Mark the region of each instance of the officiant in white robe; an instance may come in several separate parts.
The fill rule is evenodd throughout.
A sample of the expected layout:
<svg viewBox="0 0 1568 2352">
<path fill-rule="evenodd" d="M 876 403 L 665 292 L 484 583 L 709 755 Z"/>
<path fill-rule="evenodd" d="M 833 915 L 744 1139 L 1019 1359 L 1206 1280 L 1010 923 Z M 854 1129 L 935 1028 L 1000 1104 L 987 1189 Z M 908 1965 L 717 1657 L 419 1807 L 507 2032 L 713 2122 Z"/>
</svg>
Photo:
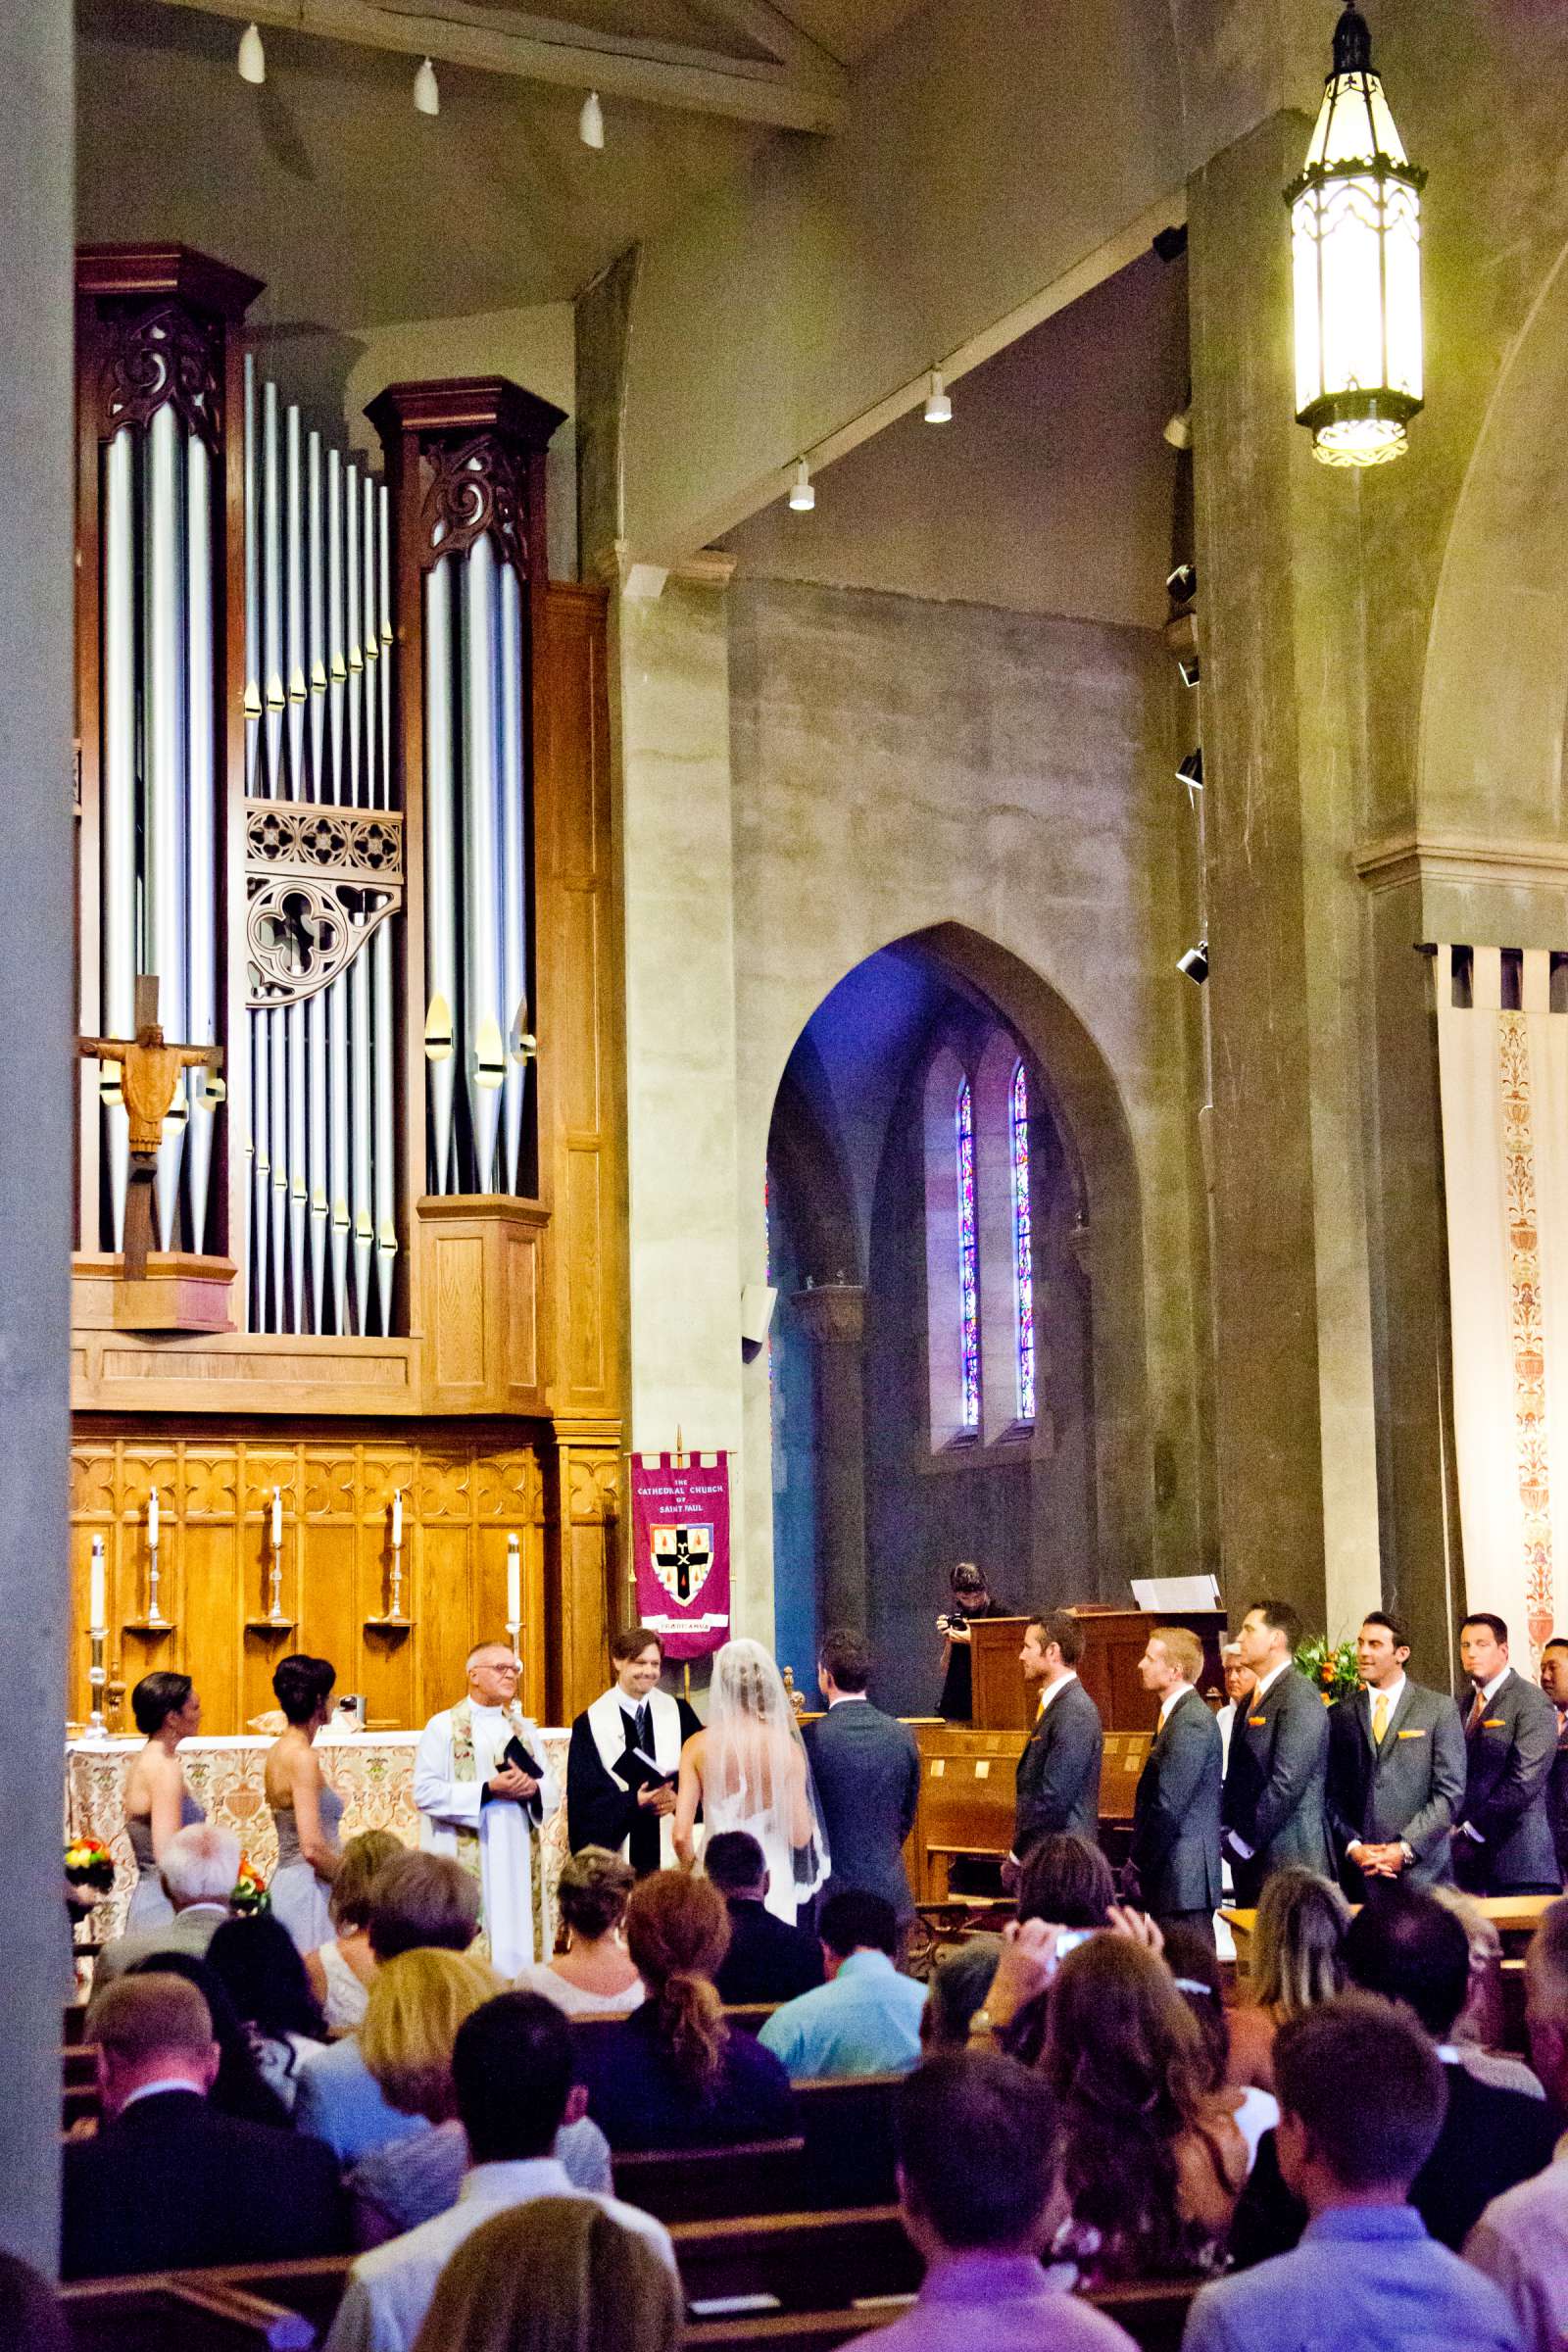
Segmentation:
<svg viewBox="0 0 1568 2352">
<path fill-rule="evenodd" d="M 415 1760 L 414 1796 L 421 1818 L 421 1846 L 453 1856 L 481 1880 L 481 1925 L 494 1967 L 509 1980 L 526 1966 L 548 1961 L 554 1948 L 544 1887 L 541 1832 L 562 1801 L 559 1783 L 546 1768 L 535 1778 L 506 1761 L 505 1750 L 514 1738 L 530 1759 L 544 1765 L 538 1730 L 516 1707 L 517 1661 L 506 1643 L 485 1643 L 469 1654 L 467 1697 L 432 1718 L 422 1733 Z"/>
<path fill-rule="evenodd" d="M 568 1752 L 566 1789 L 568 1846 L 573 1853 L 591 1844 L 621 1853 L 640 1877 L 674 1864 L 671 1825 L 675 1802 L 673 1786 L 662 1792 L 648 1786 L 646 1768 L 633 1761 L 639 1751 L 664 1775 L 676 1775 L 684 1740 L 702 1727 L 692 1707 L 658 1688 L 664 1655 L 659 1634 L 635 1625 L 616 1635 L 610 1647 L 615 1683 L 573 1721 Z"/>
</svg>

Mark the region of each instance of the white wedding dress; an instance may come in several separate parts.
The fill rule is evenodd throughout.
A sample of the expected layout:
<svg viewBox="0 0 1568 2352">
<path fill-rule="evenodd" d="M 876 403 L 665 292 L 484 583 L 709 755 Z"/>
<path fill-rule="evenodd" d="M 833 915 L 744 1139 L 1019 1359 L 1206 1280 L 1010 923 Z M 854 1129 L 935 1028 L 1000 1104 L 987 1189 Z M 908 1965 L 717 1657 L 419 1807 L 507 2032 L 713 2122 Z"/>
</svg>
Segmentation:
<svg viewBox="0 0 1568 2352">
<path fill-rule="evenodd" d="M 704 1840 L 721 1833 L 746 1832 L 760 1845 L 770 1879 L 764 1906 L 787 1925 L 795 1926 L 799 1909 L 827 1880 L 829 1865 L 827 1843 L 799 1728 L 776 1666 L 758 1642 L 736 1640 L 715 1655 L 703 1788 Z M 807 1842 L 797 1846 L 794 1834 L 807 1825 Z"/>
</svg>

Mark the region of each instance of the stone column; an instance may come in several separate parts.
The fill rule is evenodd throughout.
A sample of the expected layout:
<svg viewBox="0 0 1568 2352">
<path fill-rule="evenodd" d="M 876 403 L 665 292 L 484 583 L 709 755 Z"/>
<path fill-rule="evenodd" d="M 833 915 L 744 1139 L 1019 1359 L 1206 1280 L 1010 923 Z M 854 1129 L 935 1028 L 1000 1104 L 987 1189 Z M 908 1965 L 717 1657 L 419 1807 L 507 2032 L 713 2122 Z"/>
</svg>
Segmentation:
<svg viewBox="0 0 1568 2352">
<path fill-rule="evenodd" d="M 819 1571 L 823 1628 L 846 1626 L 867 1631 L 868 1599 L 865 1543 L 863 1352 L 864 1288 L 835 1282 L 798 1292 L 792 1307 L 817 1347 L 817 1447 L 819 1466 Z"/>
<path fill-rule="evenodd" d="M 0 510 L 7 517 L 5 562 L 0 566 L 0 631 L 10 683 L 0 698 L 0 865 L 7 910 L 0 932 L 0 1816 L 4 1838 L 5 1897 L 0 1926 L 6 2003 L 0 2045 L 0 2245 L 52 2270 L 58 2237 L 61 2005 L 68 1981 L 61 1871 L 69 1373 L 69 1271 L 73 1217 L 74 939 L 72 853 L 74 27 L 70 0 L 12 0 L 0 13 L 0 86 L 6 90 L 6 144 L 0 178 Z"/>
<path fill-rule="evenodd" d="M 630 1443 L 633 1450 L 670 1450 L 679 1429 L 688 1450 L 730 1449 L 736 1630 L 771 1638 L 771 1617 L 745 1585 L 740 1235 L 738 1196 L 732 841 L 727 627 L 721 589 L 672 580 L 652 596 L 623 591 L 613 602 L 612 674 L 618 690 L 620 822 L 626 1020 Z"/>
<path fill-rule="evenodd" d="M 1341 1632 L 1380 1595 L 1373 1289 L 1367 1225 L 1364 1099 L 1370 1007 L 1361 890 L 1351 862 L 1367 782 L 1361 609 L 1370 594 L 1358 544 L 1360 484 L 1316 464 L 1294 413 L 1289 238 L 1281 191 L 1303 158 L 1310 127 L 1303 116 L 1281 113 L 1208 163 L 1191 182 L 1190 262 L 1203 751 L 1207 796 L 1214 1081 L 1218 1474 L 1226 1593 L 1234 1607 L 1267 1589 L 1295 1600 L 1310 1623 Z"/>
</svg>

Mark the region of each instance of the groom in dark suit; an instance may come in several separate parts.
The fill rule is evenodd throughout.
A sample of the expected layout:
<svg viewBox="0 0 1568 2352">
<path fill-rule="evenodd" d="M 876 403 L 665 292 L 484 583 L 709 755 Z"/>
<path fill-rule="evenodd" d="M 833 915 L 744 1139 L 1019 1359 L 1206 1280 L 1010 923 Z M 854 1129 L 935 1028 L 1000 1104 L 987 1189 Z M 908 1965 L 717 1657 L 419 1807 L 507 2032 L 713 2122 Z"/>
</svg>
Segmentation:
<svg viewBox="0 0 1568 2352">
<path fill-rule="evenodd" d="M 1364 1688 L 1330 1711 L 1329 1812 L 1343 1887 L 1352 1901 L 1365 1901 L 1370 1882 L 1396 1879 L 1413 1886 L 1451 1885 L 1450 1833 L 1465 1790 L 1466 1759 L 1462 1724 L 1454 1701 L 1406 1678 L 1409 1642 L 1402 1625 L 1382 1611 L 1373 1611 L 1362 1622 L 1357 1641 L 1357 1661 Z"/>
<path fill-rule="evenodd" d="M 1300 1620 L 1290 1603 L 1271 1599 L 1250 1606 L 1238 1635 L 1238 1658 L 1257 1676 L 1255 1690 L 1235 1720 L 1222 1800 L 1223 1836 L 1231 1861 L 1238 1904 L 1250 1908 L 1270 1873 L 1285 1864 L 1298 1864 L 1328 1878 L 1334 1875 L 1326 1819 L 1326 1777 L 1329 1740 L 1328 1717 L 1320 1692 L 1294 1667 L 1294 1655 L 1301 1638 Z"/>
<path fill-rule="evenodd" d="M 871 1660 L 864 1635 L 842 1628 L 827 1634 L 819 1651 L 818 1682 L 827 1710 L 819 1721 L 806 1727 L 804 1736 L 831 1855 L 828 1894 L 858 1888 L 881 1896 L 892 1905 L 902 1930 L 913 1916 L 913 1900 L 903 1853 L 919 1803 L 920 1766 L 916 1742 L 906 1727 L 872 1704 L 866 1695 Z"/>
<path fill-rule="evenodd" d="M 1094 1844 L 1098 1842 L 1102 1729 L 1098 1708 L 1075 1671 L 1085 1648 L 1084 1627 L 1073 1611 L 1057 1610 L 1029 1621 L 1019 1657 L 1027 1686 L 1039 1694 L 1034 1728 L 1017 1765 L 1014 1846 L 1003 1866 L 1003 1884 L 1010 1889 L 1016 1886 L 1021 1864 L 1033 1844 L 1051 1833 L 1072 1832 Z"/>
<path fill-rule="evenodd" d="M 1152 1632 L 1138 1669 L 1143 1688 L 1159 1701 L 1158 1727 L 1137 1786 L 1130 1858 L 1143 1907 L 1162 1926 L 1186 1925 L 1215 1945 L 1214 1911 L 1221 1898 L 1221 1840 L 1222 1742 L 1217 1721 L 1197 1689 L 1203 1665 L 1202 1645 L 1187 1628 L 1159 1626 Z"/>
<path fill-rule="evenodd" d="M 1460 1886 L 1483 1895 L 1555 1894 L 1561 1886 L 1547 1807 L 1547 1790 L 1557 1752 L 1557 1719 L 1551 1700 L 1510 1666 L 1507 1623 L 1490 1612 L 1468 1615 L 1460 1628 L 1460 1659 L 1471 1686 L 1464 1731 L 1467 1752 L 1467 1785 L 1452 1837 L 1453 1861 Z"/>
</svg>

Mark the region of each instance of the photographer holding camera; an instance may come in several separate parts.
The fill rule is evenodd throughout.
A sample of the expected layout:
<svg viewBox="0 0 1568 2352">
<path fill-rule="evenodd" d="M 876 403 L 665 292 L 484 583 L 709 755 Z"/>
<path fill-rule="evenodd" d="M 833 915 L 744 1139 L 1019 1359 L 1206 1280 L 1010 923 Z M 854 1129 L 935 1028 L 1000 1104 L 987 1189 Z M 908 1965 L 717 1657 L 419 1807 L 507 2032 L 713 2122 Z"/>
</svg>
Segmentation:
<svg viewBox="0 0 1568 2352">
<path fill-rule="evenodd" d="M 960 1561 L 951 1571 L 952 1608 L 937 1618 L 936 1624 L 945 1641 L 943 1660 L 945 1675 L 937 1712 L 948 1721 L 965 1723 L 972 1719 L 972 1674 L 969 1626 L 971 1619 L 1005 1616 L 1010 1612 L 990 1594 L 983 1571 L 974 1562 Z"/>
</svg>

